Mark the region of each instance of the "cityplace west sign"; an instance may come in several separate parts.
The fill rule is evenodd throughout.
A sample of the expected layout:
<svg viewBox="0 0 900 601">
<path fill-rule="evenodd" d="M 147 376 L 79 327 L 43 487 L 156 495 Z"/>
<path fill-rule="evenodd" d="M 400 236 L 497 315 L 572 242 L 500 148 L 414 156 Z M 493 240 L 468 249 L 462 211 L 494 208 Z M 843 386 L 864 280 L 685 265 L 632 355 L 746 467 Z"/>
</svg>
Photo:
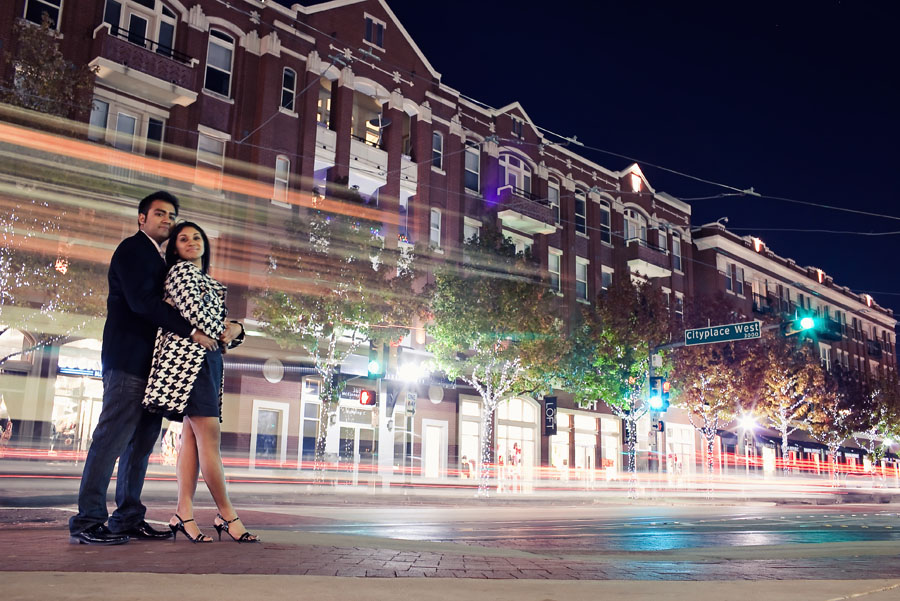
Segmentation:
<svg viewBox="0 0 900 601">
<path fill-rule="evenodd" d="M 739 340 L 760 338 L 762 329 L 760 320 L 755 321 L 715 326 L 686 330 L 684 342 L 685 346 L 715 343 Z"/>
</svg>

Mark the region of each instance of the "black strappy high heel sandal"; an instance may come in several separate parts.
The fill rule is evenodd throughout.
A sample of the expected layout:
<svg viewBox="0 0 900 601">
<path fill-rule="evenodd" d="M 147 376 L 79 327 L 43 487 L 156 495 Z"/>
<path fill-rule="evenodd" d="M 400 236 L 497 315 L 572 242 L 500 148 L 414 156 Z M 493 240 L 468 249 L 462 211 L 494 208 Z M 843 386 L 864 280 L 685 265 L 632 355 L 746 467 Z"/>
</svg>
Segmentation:
<svg viewBox="0 0 900 601">
<path fill-rule="evenodd" d="M 177 524 L 168 523 L 172 533 L 174 543 L 176 537 L 176 533 L 180 531 L 190 541 L 194 543 L 209 543 L 214 542 L 212 538 L 202 533 L 199 533 L 196 538 L 192 537 L 185 529 L 185 523 L 194 522 L 193 518 L 184 521 L 177 513 L 173 516 L 178 520 Z"/>
<path fill-rule="evenodd" d="M 231 520 L 226 520 L 224 517 L 217 513 L 216 517 L 223 522 L 219 523 L 214 522 L 214 527 L 218 534 L 219 541 L 221 541 L 222 532 L 226 532 L 234 542 L 243 543 L 259 543 L 260 539 L 246 530 L 240 537 L 234 537 L 229 530 L 229 524 L 233 523 L 240 520 L 240 517 L 238 516 Z"/>
</svg>

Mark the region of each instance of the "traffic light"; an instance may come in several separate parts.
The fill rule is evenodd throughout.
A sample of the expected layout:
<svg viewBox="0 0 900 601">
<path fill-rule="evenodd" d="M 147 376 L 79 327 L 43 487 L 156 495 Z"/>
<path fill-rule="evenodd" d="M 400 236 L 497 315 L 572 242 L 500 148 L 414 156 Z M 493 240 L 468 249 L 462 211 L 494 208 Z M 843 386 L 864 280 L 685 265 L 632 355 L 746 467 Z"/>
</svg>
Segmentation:
<svg viewBox="0 0 900 601">
<path fill-rule="evenodd" d="M 652 411 L 659 411 L 662 406 L 662 389 L 663 377 L 650 377 L 650 386 L 648 403 Z"/>
<path fill-rule="evenodd" d="M 377 403 L 377 393 L 373 390 L 361 389 L 359 395 L 359 401 L 361 405 L 368 406 L 375 406 Z"/>
<path fill-rule="evenodd" d="M 657 412 L 664 412 L 669 408 L 670 384 L 664 377 L 655 376 L 650 378 L 650 393 L 648 401 L 651 410 Z"/>
<path fill-rule="evenodd" d="M 789 336 L 804 332 L 817 329 L 820 323 L 817 319 L 811 316 L 806 316 L 804 317 L 800 317 L 782 324 L 782 331 L 785 336 Z"/>
<path fill-rule="evenodd" d="M 384 344 L 379 342 L 370 342 L 368 369 L 368 379 L 379 379 L 384 377 L 385 373 L 384 348 Z"/>
</svg>

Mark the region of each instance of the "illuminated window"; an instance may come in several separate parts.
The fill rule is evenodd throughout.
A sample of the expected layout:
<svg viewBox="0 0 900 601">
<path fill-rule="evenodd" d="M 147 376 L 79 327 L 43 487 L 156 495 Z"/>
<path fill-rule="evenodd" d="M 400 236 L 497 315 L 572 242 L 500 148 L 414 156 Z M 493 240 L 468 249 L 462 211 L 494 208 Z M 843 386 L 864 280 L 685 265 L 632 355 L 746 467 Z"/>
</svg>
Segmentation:
<svg viewBox="0 0 900 601">
<path fill-rule="evenodd" d="M 530 167 L 523 161 L 517 157 L 507 153 L 500 156 L 501 179 L 501 186 L 506 185 L 513 187 L 516 192 L 530 195 L 532 174 Z"/>
<path fill-rule="evenodd" d="M 233 62 L 234 40 L 228 35 L 217 30 L 210 30 L 204 88 L 226 97 L 230 96 L 230 90 Z"/>
<path fill-rule="evenodd" d="M 642 188 L 642 180 L 640 176 L 636 174 L 632 173 L 630 177 L 631 179 L 631 184 L 633 192 L 640 192 Z"/>
</svg>

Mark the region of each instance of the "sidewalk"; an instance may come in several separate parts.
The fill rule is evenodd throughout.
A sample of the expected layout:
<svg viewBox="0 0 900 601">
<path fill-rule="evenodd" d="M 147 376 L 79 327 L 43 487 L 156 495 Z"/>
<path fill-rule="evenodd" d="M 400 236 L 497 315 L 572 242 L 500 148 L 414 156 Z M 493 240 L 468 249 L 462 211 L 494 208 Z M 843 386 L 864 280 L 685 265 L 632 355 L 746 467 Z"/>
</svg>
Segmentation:
<svg viewBox="0 0 900 601">
<path fill-rule="evenodd" d="M 827 601 L 865 595 L 865 601 L 884 601 L 900 599 L 900 566 L 896 565 L 897 544 L 868 543 L 855 551 L 855 560 L 839 557 L 824 560 L 828 580 L 804 578 L 812 565 L 801 545 L 785 546 L 766 559 L 744 558 L 739 552 L 716 559 L 687 550 L 665 558 L 639 554 L 573 559 L 501 548 L 300 531 L 331 520 L 285 511 L 276 506 L 242 510 L 242 516 L 265 541 L 258 545 L 238 545 L 225 540 L 204 545 L 191 544 L 185 540 L 154 542 L 135 541 L 122 546 L 102 547 L 69 544 L 66 523 L 72 507 L 1 509 L 0 587 L 3 599 L 47 600 L 180 598 L 186 601 L 200 600 L 263 599 L 370 600 L 411 598 L 421 601 L 461 598 L 466 600 L 573 601 L 602 599 L 719 601 L 773 595 L 773 599 Z M 157 503 L 149 507 L 148 520 L 162 527 L 172 508 Z M 197 520 L 210 532 L 214 509 L 197 507 Z M 814 573 L 822 574 L 820 560 Z"/>
</svg>

